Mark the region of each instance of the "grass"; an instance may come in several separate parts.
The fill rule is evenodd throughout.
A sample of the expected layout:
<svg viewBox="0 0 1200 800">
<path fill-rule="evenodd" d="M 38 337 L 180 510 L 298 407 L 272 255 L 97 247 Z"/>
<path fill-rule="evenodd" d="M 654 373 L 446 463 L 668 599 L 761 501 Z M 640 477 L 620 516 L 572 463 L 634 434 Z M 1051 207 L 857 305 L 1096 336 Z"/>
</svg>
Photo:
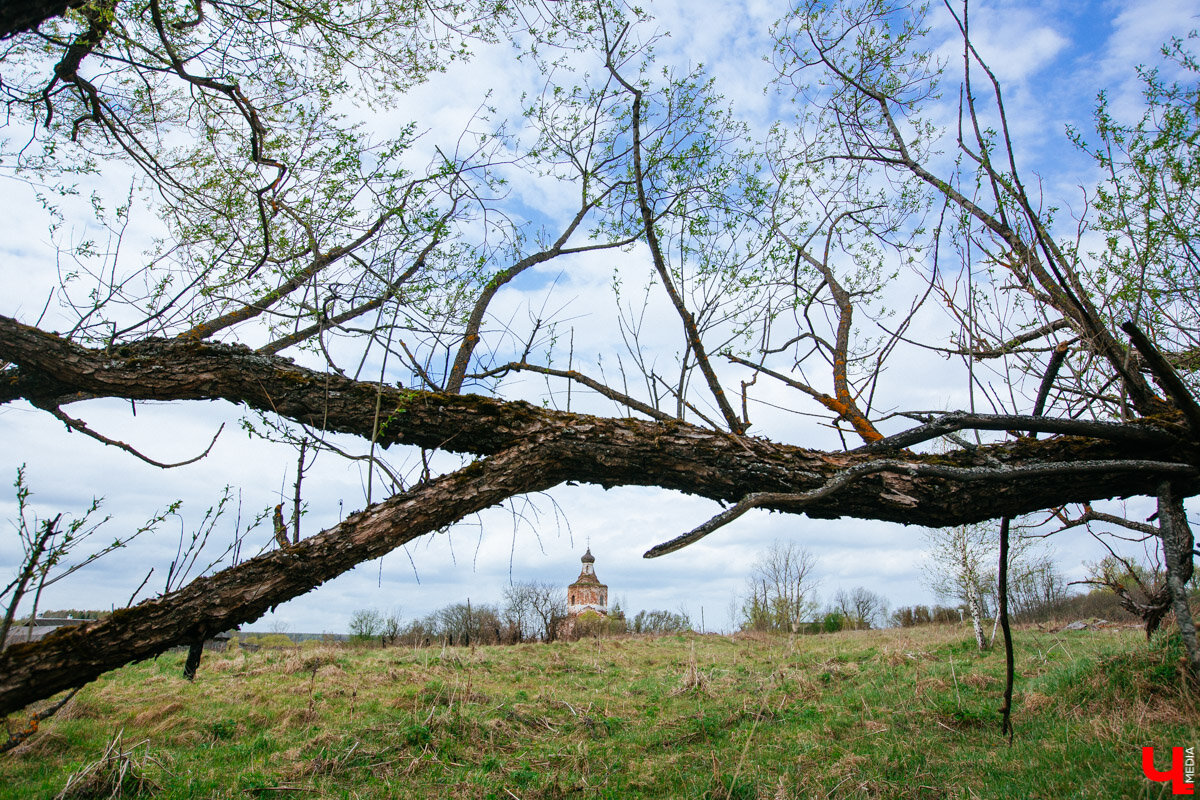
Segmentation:
<svg viewBox="0 0 1200 800">
<path fill-rule="evenodd" d="M 0 798 L 65 797 L 247 798 L 262 797 L 379 798 L 793 798 L 858 797 L 904 798 L 1153 798 L 1170 796 L 1169 788 L 1141 776 L 1141 748 L 1200 745 L 1200 707 L 1181 690 L 1179 644 L 1165 637 L 1148 646 L 1138 631 L 1125 629 L 1072 632 L 1018 631 L 1015 739 L 1011 746 L 999 733 L 1004 653 L 978 654 L 964 628 L 938 627 L 801 637 L 675 635 L 508 647 L 359 650 L 320 646 L 207 655 L 194 684 L 181 679 L 183 653 L 124 668 L 87 687 L 32 739 L 0 760 Z"/>
</svg>

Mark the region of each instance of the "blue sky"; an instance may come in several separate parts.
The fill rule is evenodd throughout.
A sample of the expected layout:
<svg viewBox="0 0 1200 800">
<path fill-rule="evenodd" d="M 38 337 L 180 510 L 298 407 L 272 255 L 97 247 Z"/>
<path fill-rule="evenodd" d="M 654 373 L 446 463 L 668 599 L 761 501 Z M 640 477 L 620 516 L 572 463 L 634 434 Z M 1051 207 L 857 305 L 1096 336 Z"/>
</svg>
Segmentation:
<svg viewBox="0 0 1200 800">
<path fill-rule="evenodd" d="M 662 560 L 644 561 L 642 551 L 701 523 L 719 509 L 710 502 L 653 488 L 561 487 L 510 510 L 496 508 L 353 571 L 279 608 L 251 628 L 283 627 L 295 631 L 343 631 L 354 610 L 371 606 L 415 617 L 469 596 L 473 603 L 498 601 L 509 578 L 570 582 L 578 572 L 579 557 L 590 541 L 598 575 L 630 613 L 643 609 L 685 610 L 710 629 L 728 628 L 730 601 L 741 590 L 757 553 L 776 538 L 794 538 L 818 556 L 822 597 L 861 585 L 888 596 L 894 606 L 933 600 L 921 581 L 922 530 L 858 520 L 819 521 L 754 511 L 703 542 Z M 95 400 L 70 409 L 102 432 L 127 440 L 163 460 L 183 459 L 202 451 L 222 420 L 230 423 L 207 460 L 163 473 L 74 433 L 23 402 L 0 407 L 0 479 L 7 485 L 23 462 L 41 516 L 84 508 L 92 496 L 103 496 L 112 531 L 134 525 L 178 497 L 184 500 L 182 520 L 171 520 L 154 540 L 149 538 L 56 586 L 42 602 L 43 608 L 121 606 L 153 565 L 148 591 L 157 591 L 182 531 L 189 532 L 226 484 L 239 487 L 246 517 L 290 495 L 294 453 L 251 440 L 235 426 L 240 412 L 224 403 L 139 405 L 135 421 L 128 403 Z M 995 2 L 975 4 L 971 20 L 977 43 L 1003 81 L 1021 165 L 1040 176 L 1048 196 L 1078 199 L 1095 178 L 1087 161 L 1070 148 L 1063 133 L 1067 123 L 1085 127 L 1098 90 L 1108 87 L 1120 110 L 1138 107 L 1134 65 L 1154 60 L 1162 40 L 1197 25 L 1200 2 L 1157 0 L 1150 2 Z M 768 25 L 787 6 L 776 2 L 658 1 L 647 6 L 672 35 L 658 44 L 659 59 L 685 69 L 701 62 L 756 132 L 788 112 L 787 99 L 762 91 L 770 78 Z M 576 351 L 594 370 L 616 368 L 610 349 L 617 311 L 610 292 L 613 271 L 622 271 L 636 287 L 646 282 L 645 253 L 636 248 L 621 255 L 593 254 L 549 265 L 499 293 L 492 320 L 523 319 L 543 304 L 546 286 L 558 281 L 548 306 L 561 309 L 562 327 L 575 326 Z M 460 126 L 494 88 L 490 100 L 502 114 L 518 109 L 521 90 L 536 84 L 504 44 L 484 51 L 411 94 L 402 112 L 435 130 Z M 9 181 L 0 203 L 10 231 L 0 246 L 0 312 L 31 323 L 58 275 L 45 223 L 26 186 Z M 960 408 L 964 400 L 950 368 L 937 356 L 913 354 L 884 378 L 895 404 L 910 408 Z M 311 533 L 365 503 L 364 478 L 358 466 L 324 455 L 306 479 L 310 512 L 303 525 Z M 797 406 L 796 398 L 779 389 L 763 387 L 754 430 L 772 438 L 815 447 L 836 447 L 836 438 L 801 415 L 773 410 Z M 1082 578 L 1082 562 L 1104 554 L 1084 533 L 1057 536 L 1052 544 L 1068 577 Z M 645 347 L 666 361 L 672 357 L 677 321 L 654 298 Z M 548 221 L 568 188 L 539 182 L 511 187 L 522 209 L 543 210 Z M 949 59 L 959 57 L 949 19 L 937 8 L 931 16 L 933 36 Z M 527 377 L 506 383 L 505 396 L 539 398 L 545 386 L 540 378 Z M 15 569 L 17 551 L 7 528 L 0 535 L 0 579 Z M 576 408 L 612 414 L 612 406 L 576 392 Z M 154 229 L 146 220 L 126 250 L 147 246 Z M 11 518 L 15 506 L 10 492 L 0 493 L 0 516 Z M 372 120 L 384 132 L 394 121 L 386 113 Z M 415 464 L 415 454 L 396 454 L 398 464 Z M 124 183 L 109 177 L 113 193 Z M 936 332 L 937 318 L 922 322 Z"/>
</svg>

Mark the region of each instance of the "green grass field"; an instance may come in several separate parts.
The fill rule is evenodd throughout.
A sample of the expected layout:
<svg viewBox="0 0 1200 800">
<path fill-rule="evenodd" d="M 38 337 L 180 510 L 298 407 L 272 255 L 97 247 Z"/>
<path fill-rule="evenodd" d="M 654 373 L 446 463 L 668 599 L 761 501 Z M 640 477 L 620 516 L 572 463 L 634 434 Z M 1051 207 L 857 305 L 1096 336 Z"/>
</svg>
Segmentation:
<svg viewBox="0 0 1200 800">
<path fill-rule="evenodd" d="M 1016 737 L 1011 747 L 999 731 L 1004 659 L 1002 649 L 978 655 L 965 628 L 939 627 L 800 637 L 685 635 L 468 649 L 345 649 L 326 646 L 208 654 L 194 684 L 181 679 L 182 653 L 127 667 L 89 686 L 29 741 L 0 759 L 0 798 L 72 797 L 569 798 L 1169 798 L 1170 788 L 1142 777 L 1141 746 L 1160 748 L 1159 768 L 1167 768 L 1169 746 L 1200 746 L 1200 708 L 1182 692 L 1179 646 L 1165 636 L 1148 646 L 1137 629 L 1071 632 L 1017 631 Z"/>
</svg>

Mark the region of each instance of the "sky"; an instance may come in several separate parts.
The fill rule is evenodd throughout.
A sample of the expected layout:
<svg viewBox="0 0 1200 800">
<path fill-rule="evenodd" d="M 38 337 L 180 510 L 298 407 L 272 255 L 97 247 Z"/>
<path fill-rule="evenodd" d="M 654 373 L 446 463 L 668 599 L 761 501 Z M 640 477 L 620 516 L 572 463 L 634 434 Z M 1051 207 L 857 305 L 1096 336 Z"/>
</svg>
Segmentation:
<svg viewBox="0 0 1200 800">
<path fill-rule="evenodd" d="M 651 488 L 566 486 L 483 513 L 360 567 L 276 609 L 248 629 L 343 633 L 353 612 L 369 607 L 417 618 L 453 601 L 499 602 L 508 581 L 572 582 L 585 548 L 592 549 L 597 574 L 628 614 L 651 608 L 685 612 L 707 630 L 727 630 L 734 624 L 738 600 L 758 554 L 776 540 L 795 541 L 816 555 L 821 598 L 862 585 L 887 597 L 893 607 L 935 600 L 921 577 L 927 544 L 921 528 L 858 520 L 821 520 L 755 511 L 684 551 L 652 561 L 641 558 L 647 548 L 701 524 L 720 509 L 712 501 Z M 138 600 L 164 590 L 168 565 L 227 485 L 244 521 L 291 495 L 295 452 L 252 439 L 238 427 L 241 411 L 221 402 L 138 404 L 99 399 L 71 406 L 68 412 L 164 461 L 188 459 L 204 449 L 222 423 L 227 424 L 208 457 L 193 465 L 163 472 L 74 432 L 25 402 L 0 406 L 0 477 L 6 488 L 23 463 L 38 516 L 79 513 L 96 496 L 112 519 L 95 537 L 104 543 L 180 499 L 183 507 L 156 531 L 48 589 L 41 608 L 106 608 L 124 605 L 152 569 Z M 976 43 L 1003 83 L 1021 164 L 1038 175 L 1049 196 L 1083 197 L 1080 188 L 1096 181 L 1090 164 L 1071 149 L 1063 133 L 1067 124 L 1085 126 L 1097 92 L 1107 87 L 1117 108 L 1135 110 L 1138 94 L 1134 65 L 1152 60 L 1161 42 L 1198 24 L 1200 1 L 1080 2 L 979 2 L 971 10 Z M 788 112 L 787 101 L 762 90 L 770 79 L 768 26 L 786 5 L 767 1 L 659 0 L 646 5 L 670 36 L 658 44 L 659 59 L 682 68 L 705 64 L 721 92 L 757 132 Z M 552 282 L 560 319 L 571 319 L 577 353 L 600 353 L 610 348 L 618 311 L 610 293 L 614 271 L 644 285 L 646 253 L 636 248 L 622 255 L 590 255 L 540 269 L 500 292 L 490 313 L 493 322 L 529 313 Z M 59 274 L 47 225 L 28 186 L 6 177 L 0 205 L 7 231 L 0 244 L 0 313 L 33 323 Z M 515 111 L 528 80 L 506 44 L 481 51 L 406 97 L 403 118 L 452 129 L 463 124 L 486 98 L 502 113 Z M 896 408 L 961 409 L 966 401 L 951 366 L 938 355 L 915 353 L 885 374 L 882 392 Z M 357 465 L 323 455 L 305 477 L 306 533 L 322 529 L 366 502 L 365 477 Z M 837 447 L 831 431 L 813 425 L 795 398 L 778 386 L 761 386 L 752 412 L 757 434 L 810 447 Z M 1069 580 L 1084 578 L 1084 563 L 1105 554 L 1085 533 L 1060 533 L 1048 543 Z M 645 347 L 664 352 L 677 335 L 669 307 L 652 298 Z M 20 558 L 14 527 L 0 521 L 0 583 L 7 583 Z M 949 17 L 935 8 L 930 25 L 947 59 L 959 57 Z M 555 190 L 540 182 L 511 187 L 528 207 L 553 207 Z M 505 383 L 505 396 L 539 398 L 545 385 L 526 376 Z M 141 219 L 125 250 L 147 248 L 155 232 L 152 220 Z M 578 391 L 571 409 L 615 414 L 611 405 Z M 13 521 L 17 510 L 12 492 L 0 491 L 0 518 Z M 213 540 L 224 540 L 234 522 L 232 511 L 217 524 Z M 265 526 L 243 550 L 244 556 L 269 540 Z M 917 321 L 932 336 L 944 320 L 931 315 Z M 400 121 L 383 112 L 370 121 L 384 128 Z M 1128 511 L 1144 518 L 1150 508 L 1135 501 Z M 397 463 L 412 465 L 415 454 L 398 454 Z"/>
</svg>

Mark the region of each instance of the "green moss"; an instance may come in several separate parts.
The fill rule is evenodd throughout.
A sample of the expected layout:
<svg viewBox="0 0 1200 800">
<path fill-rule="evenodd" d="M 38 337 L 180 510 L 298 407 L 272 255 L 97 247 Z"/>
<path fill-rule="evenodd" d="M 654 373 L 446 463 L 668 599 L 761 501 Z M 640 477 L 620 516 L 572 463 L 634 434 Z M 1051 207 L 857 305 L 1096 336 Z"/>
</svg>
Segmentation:
<svg viewBox="0 0 1200 800">
<path fill-rule="evenodd" d="M 484 476 L 485 468 L 483 459 L 476 459 L 459 470 L 459 475 L 466 479 L 474 479 Z"/>
</svg>

